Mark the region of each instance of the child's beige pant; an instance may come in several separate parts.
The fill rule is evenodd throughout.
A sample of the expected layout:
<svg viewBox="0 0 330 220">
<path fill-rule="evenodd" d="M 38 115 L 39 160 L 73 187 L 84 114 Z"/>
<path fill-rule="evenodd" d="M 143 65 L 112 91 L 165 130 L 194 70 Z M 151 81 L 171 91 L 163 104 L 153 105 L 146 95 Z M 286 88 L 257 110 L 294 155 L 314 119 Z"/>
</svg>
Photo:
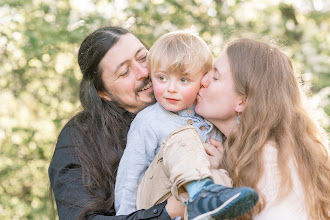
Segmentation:
<svg viewBox="0 0 330 220">
<path fill-rule="evenodd" d="M 169 135 L 163 142 L 158 153 L 149 167 L 141 181 L 138 189 L 137 200 L 137 209 L 147 209 L 168 199 L 172 193 L 179 201 L 183 202 L 189 199 L 188 195 L 183 185 L 194 180 L 200 180 L 206 178 L 210 178 L 216 183 L 228 186 L 232 186 L 232 182 L 225 170 L 210 169 L 210 164 L 201 139 L 198 133 L 193 126 L 189 125 L 178 129 Z"/>
</svg>

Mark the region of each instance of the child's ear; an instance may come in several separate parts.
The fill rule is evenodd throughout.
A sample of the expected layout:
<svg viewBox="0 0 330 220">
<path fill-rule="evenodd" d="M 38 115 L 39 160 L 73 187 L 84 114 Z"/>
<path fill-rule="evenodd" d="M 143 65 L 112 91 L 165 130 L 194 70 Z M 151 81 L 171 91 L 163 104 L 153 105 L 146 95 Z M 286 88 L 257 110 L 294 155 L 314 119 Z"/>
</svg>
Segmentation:
<svg viewBox="0 0 330 220">
<path fill-rule="evenodd" d="M 243 112 L 244 110 L 247 99 L 247 97 L 243 96 L 241 96 L 237 103 L 236 108 L 235 106 L 235 111 L 239 113 Z"/>
<path fill-rule="evenodd" d="M 111 99 L 107 93 L 103 91 L 104 92 L 98 91 L 97 91 L 99 96 L 104 99 L 110 101 L 111 101 Z"/>
</svg>

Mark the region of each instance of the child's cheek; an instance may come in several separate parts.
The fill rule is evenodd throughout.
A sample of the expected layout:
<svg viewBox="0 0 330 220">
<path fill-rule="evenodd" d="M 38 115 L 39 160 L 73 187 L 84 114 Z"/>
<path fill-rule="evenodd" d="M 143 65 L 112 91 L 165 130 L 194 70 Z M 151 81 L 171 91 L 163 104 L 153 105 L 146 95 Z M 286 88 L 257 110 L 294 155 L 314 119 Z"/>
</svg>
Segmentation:
<svg viewBox="0 0 330 220">
<path fill-rule="evenodd" d="M 185 101 L 185 103 L 189 104 L 193 104 L 195 102 L 197 95 L 198 89 L 192 88 L 190 89 L 185 91 L 183 94 Z"/>
<path fill-rule="evenodd" d="M 158 84 L 156 83 L 157 84 L 153 84 L 153 88 L 155 97 L 157 100 L 162 97 L 164 92 L 164 88 Z"/>
</svg>

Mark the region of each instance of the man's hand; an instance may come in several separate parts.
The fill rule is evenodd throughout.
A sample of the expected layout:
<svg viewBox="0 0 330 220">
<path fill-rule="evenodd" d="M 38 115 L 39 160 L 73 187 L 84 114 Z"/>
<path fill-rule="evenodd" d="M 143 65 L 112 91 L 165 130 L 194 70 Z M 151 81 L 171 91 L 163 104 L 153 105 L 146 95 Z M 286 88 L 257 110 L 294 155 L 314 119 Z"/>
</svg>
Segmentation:
<svg viewBox="0 0 330 220">
<path fill-rule="evenodd" d="M 208 158 L 210 162 L 210 165 L 212 169 L 220 169 L 221 167 L 222 158 L 224 151 L 222 143 L 213 139 L 210 139 L 210 144 L 208 143 L 204 143 L 204 147 L 207 154 L 208 154 Z"/>
<path fill-rule="evenodd" d="M 172 220 L 173 219 L 176 217 L 177 217 L 181 216 L 182 220 L 184 218 L 185 206 L 172 195 L 168 198 L 167 203 L 165 207 Z"/>
</svg>

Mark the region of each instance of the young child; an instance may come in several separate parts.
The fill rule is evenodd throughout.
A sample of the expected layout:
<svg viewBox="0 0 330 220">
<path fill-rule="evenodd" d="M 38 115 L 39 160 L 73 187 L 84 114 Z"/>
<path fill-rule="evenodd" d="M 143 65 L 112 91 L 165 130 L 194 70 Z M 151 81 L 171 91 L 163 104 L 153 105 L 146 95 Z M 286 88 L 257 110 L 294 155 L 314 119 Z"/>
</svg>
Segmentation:
<svg viewBox="0 0 330 220">
<path fill-rule="evenodd" d="M 148 56 L 148 63 L 155 96 L 157 102 L 138 113 L 131 125 L 127 139 L 127 145 L 118 169 L 115 188 L 115 206 L 117 215 L 127 214 L 136 210 L 136 199 L 138 187 L 145 173 L 157 154 L 164 139 L 177 129 L 188 124 L 194 126 L 204 143 L 211 138 L 222 141 L 222 135 L 214 126 L 195 113 L 194 108 L 202 77 L 212 68 L 212 57 L 205 42 L 196 35 L 183 30 L 166 34 L 157 40 L 150 50 Z M 215 184 L 209 166 L 208 159 L 202 144 L 191 144 L 185 148 L 190 150 L 178 150 L 179 159 L 175 160 L 173 166 L 176 174 L 174 184 L 178 190 L 174 194 L 179 194 L 183 191 L 188 192 L 189 201 L 183 201 L 188 207 L 188 219 L 199 218 L 234 218 L 242 215 L 249 211 L 256 203 L 258 199 L 258 195 L 254 190 L 247 187 L 233 188 Z M 181 162 L 178 166 L 175 162 Z M 153 193 L 152 196 L 158 197 Z"/>
</svg>

